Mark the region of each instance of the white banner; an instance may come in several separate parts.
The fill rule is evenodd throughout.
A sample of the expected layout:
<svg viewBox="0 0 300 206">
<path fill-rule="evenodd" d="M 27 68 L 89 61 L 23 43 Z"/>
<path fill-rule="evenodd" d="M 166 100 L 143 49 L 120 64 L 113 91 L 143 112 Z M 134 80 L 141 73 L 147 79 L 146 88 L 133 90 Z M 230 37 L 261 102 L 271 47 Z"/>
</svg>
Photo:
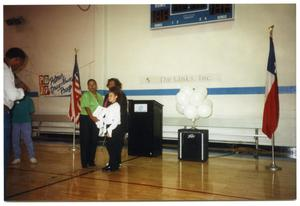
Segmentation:
<svg viewBox="0 0 300 206">
<path fill-rule="evenodd" d="M 67 96 L 71 94 L 72 80 L 72 74 L 68 73 L 57 73 L 55 74 L 39 75 L 39 79 L 40 95 L 45 96 Z"/>
</svg>

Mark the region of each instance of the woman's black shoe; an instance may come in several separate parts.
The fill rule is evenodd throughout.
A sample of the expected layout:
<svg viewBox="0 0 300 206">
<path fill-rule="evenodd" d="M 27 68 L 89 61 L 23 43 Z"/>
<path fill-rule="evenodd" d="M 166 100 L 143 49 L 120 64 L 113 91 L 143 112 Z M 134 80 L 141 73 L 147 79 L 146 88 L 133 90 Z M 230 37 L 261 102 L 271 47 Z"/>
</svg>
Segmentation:
<svg viewBox="0 0 300 206">
<path fill-rule="evenodd" d="M 104 167 L 101 169 L 104 171 L 109 171 L 111 169 L 110 166 L 111 165 L 108 165 Z"/>
<path fill-rule="evenodd" d="M 109 172 L 110 170 L 111 172 L 119 170 L 119 168 L 110 168 Z"/>
</svg>

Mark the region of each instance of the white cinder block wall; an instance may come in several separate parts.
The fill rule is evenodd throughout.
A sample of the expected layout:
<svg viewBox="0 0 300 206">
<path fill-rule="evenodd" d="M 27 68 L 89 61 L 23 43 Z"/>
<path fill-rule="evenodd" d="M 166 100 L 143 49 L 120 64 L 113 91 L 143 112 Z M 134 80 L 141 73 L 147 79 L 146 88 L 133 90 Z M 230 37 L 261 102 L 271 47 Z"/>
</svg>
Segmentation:
<svg viewBox="0 0 300 206">
<path fill-rule="evenodd" d="M 79 63 L 82 88 L 86 90 L 86 81 L 90 78 L 96 79 L 99 85 L 99 89 L 105 89 L 106 80 L 111 77 L 117 77 L 122 81 L 125 90 L 129 89 L 177 89 L 184 85 L 193 87 L 204 86 L 209 88 L 236 87 L 261 87 L 265 85 L 266 66 L 269 48 L 268 31 L 266 27 L 275 24 L 274 40 L 277 63 L 279 86 L 296 86 L 296 6 L 292 4 L 244 5 L 236 4 L 235 9 L 235 20 L 231 21 L 158 30 L 150 30 L 150 5 L 103 5 L 92 6 L 89 11 L 83 12 L 76 6 L 4 6 L 4 17 L 23 16 L 26 20 L 26 24 L 16 27 L 4 25 L 4 44 L 5 50 L 13 46 L 23 47 L 29 57 L 29 62 L 25 69 L 18 74 L 34 91 L 38 91 L 38 75 L 63 71 L 72 71 L 74 62 L 74 47 L 79 49 Z M 252 125 L 261 126 L 264 99 L 264 95 L 260 94 L 243 95 L 209 95 L 214 104 L 214 113 L 209 121 L 221 125 L 225 122 L 233 125 L 237 122 Z M 296 147 L 296 93 L 280 94 L 280 118 L 279 127 L 276 133 L 276 145 Z M 37 113 L 68 114 L 69 97 L 33 97 Z M 175 110 L 175 96 L 128 96 L 129 99 L 154 99 L 164 105 L 164 118 L 182 118 Z M 159 82 L 162 77 L 182 76 L 183 75 L 202 75 L 211 77 L 210 81 L 178 82 Z M 210 138 L 227 140 L 231 137 L 213 136 Z M 262 138 L 260 143 L 269 145 L 270 141 Z M 164 127 L 167 132 L 171 127 Z M 246 137 L 238 137 L 242 140 Z M 150 82 L 146 81 L 148 77 Z"/>
</svg>

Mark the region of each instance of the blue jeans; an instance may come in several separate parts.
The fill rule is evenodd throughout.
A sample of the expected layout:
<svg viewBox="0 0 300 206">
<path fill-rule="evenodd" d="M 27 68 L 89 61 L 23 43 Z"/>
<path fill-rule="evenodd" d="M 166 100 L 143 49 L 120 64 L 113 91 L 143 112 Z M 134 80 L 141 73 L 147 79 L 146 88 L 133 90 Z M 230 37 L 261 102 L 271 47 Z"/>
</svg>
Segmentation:
<svg viewBox="0 0 300 206">
<path fill-rule="evenodd" d="M 20 159 L 21 152 L 20 147 L 20 139 L 21 137 L 24 141 L 25 145 L 26 145 L 29 156 L 29 158 L 33 158 L 35 156 L 34 151 L 34 149 L 32 139 L 32 131 L 31 122 L 27 122 L 23 123 L 12 123 L 12 143 L 14 154 L 15 159 Z"/>
<path fill-rule="evenodd" d="M 8 165 L 9 160 L 10 146 L 10 142 L 11 124 L 11 119 L 10 112 L 4 110 L 4 192 L 6 192 L 6 184 Z"/>
</svg>

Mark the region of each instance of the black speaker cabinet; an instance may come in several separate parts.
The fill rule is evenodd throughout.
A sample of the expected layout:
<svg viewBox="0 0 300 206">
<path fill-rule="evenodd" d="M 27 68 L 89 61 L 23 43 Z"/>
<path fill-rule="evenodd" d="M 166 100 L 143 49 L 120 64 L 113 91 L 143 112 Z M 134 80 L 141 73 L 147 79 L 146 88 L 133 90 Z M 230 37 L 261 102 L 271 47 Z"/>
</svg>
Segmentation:
<svg viewBox="0 0 300 206">
<path fill-rule="evenodd" d="M 162 154 L 162 131 L 163 109 L 163 105 L 153 100 L 129 100 L 129 117 L 128 140 L 128 154 L 135 156 L 158 156 Z"/>
<path fill-rule="evenodd" d="M 188 129 L 179 129 L 178 132 L 178 158 L 181 160 L 187 160 L 204 162 L 208 160 L 208 139 L 209 135 L 208 130 Z"/>
</svg>

